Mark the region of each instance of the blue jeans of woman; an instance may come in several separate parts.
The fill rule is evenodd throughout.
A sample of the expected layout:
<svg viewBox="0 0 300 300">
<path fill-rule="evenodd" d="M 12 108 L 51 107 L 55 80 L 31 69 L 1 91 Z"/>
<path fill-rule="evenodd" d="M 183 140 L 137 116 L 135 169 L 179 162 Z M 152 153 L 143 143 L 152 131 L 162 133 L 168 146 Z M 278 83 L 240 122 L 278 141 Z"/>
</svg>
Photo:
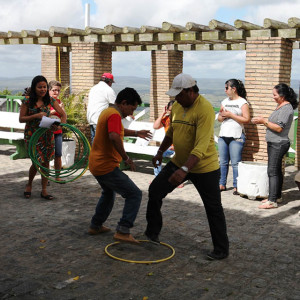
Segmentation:
<svg viewBox="0 0 300 300">
<path fill-rule="evenodd" d="M 169 157 L 173 155 L 174 153 L 174 151 L 169 149 L 168 149 L 163 153 L 163 157 Z M 154 168 L 154 175 L 156 176 L 160 173 L 162 169 L 162 165 L 157 166 L 159 167 Z"/>
<path fill-rule="evenodd" d="M 275 202 L 281 197 L 283 181 L 282 166 L 282 161 L 284 156 L 287 152 L 290 146 L 290 142 L 288 141 L 277 143 L 269 142 L 267 143 L 268 161 L 268 169 L 267 171 L 269 179 L 269 195 L 268 197 L 269 201 Z"/>
<path fill-rule="evenodd" d="M 185 180 L 190 180 L 197 190 L 203 202 L 205 209 L 208 221 L 215 252 L 229 253 L 229 243 L 227 233 L 225 217 L 221 201 L 221 197 L 219 187 L 219 181 L 220 173 L 219 169 L 214 171 L 206 173 L 188 173 Z M 177 187 L 172 185 L 168 180 L 175 171 L 179 169 L 174 163 L 168 162 L 167 164 L 152 182 L 149 188 L 149 199 L 146 212 L 147 226 L 146 233 L 150 235 L 159 235 L 163 224 L 161 210 L 163 199 Z M 184 205 L 184 201 L 176 201 L 178 202 L 173 204 L 178 206 L 178 211 L 180 211 L 180 205 Z M 180 228 L 175 228 L 174 230 L 180 231 Z"/>
<path fill-rule="evenodd" d="M 61 157 L 62 155 L 62 144 L 63 138 L 62 140 L 62 135 L 61 133 L 59 134 L 54 134 L 55 142 L 55 157 Z"/>
<path fill-rule="evenodd" d="M 109 216 L 112 210 L 114 204 L 115 198 L 116 193 L 120 194 L 125 200 L 125 202 L 121 218 L 116 229 L 118 232 L 125 233 L 130 233 L 130 229 L 133 225 L 137 215 L 140 205 L 142 197 L 142 192 L 126 174 L 122 172 L 119 168 L 115 168 L 112 172 L 99 176 L 95 176 L 98 182 L 102 189 L 102 193 L 96 207 L 95 213 L 91 221 L 91 228 L 100 228 Z"/>
<path fill-rule="evenodd" d="M 243 132 L 239 139 L 228 137 L 219 137 L 218 142 L 219 156 L 220 164 L 220 168 L 221 174 L 219 184 L 225 186 L 226 186 L 229 167 L 229 161 L 231 161 L 233 172 L 233 187 L 236 188 L 237 186 L 238 168 L 238 164 L 242 159 L 242 153 L 245 142 L 245 136 Z"/>
</svg>

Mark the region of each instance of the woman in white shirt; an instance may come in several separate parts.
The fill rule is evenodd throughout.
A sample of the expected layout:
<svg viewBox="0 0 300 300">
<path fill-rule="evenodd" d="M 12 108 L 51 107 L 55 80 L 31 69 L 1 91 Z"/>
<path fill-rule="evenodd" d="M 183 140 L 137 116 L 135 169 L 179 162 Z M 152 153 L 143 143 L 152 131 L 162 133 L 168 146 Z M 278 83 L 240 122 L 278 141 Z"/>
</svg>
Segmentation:
<svg viewBox="0 0 300 300">
<path fill-rule="evenodd" d="M 219 181 L 221 191 L 227 190 L 226 189 L 227 178 L 229 166 L 229 161 L 231 161 L 233 172 L 233 194 L 238 196 L 237 187 L 238 164 L 242 159 L 242 153 L 245 141 L 245 133 L 243 124 L 249 123 L 250 117 L 249 105 L 246 99 L 247 94 L 244 85 L 241 80 L 233 79 L 225 81 L 225 92 L 228 97 L 222 101 L 217 121 L 222 122 L 219 135 L 218 144 L 221 176 Z"/>
</svg>

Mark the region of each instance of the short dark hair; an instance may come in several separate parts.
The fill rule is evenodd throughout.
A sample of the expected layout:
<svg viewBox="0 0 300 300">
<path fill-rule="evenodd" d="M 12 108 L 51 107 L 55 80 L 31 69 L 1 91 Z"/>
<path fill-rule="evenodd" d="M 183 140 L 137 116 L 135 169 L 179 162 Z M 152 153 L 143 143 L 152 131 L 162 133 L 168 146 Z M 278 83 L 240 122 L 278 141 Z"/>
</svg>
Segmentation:
<svg viewBox="0 0 300 300">
<path fill-rule="evenodd" d="M 126 100 L 127 104 L 130 105 L 137 105 L 135 104 L 141 105 L 142 103 L 141 97 L 140 96 L 135 89 L 127 87 L 126 88 L 120 91 L 117 96 L 115 102 L 116 104 L 120 104 L 123 100 Z"/>
</svg>

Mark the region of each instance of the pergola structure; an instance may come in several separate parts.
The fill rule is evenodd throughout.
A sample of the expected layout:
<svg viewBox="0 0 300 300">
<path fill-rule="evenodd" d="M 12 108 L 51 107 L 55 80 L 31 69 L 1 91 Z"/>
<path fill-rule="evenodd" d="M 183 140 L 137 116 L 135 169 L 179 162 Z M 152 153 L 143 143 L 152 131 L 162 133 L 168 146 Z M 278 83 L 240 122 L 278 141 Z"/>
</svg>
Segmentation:
<svg viewBox="0 0 300 300">
<path fill-rule="evenodd" d="M 151 78 L 150 101 L 150 116 L 152 120 L 157 117 L 158 113 L 170 99 L 164 92 L 171 86 L 173 78 L 183 70 L 183 51 L 215 51 L 246 50 L 245 85 L 251 107 L 252 116 L 263 114 L 266 118 L 275 108 L 275 104 L 271 97 L 273 86 L 280 82 L 290 84 L 292 56 L 293 49 L 299 49 L 300 33 L 300 18 L 291 17 L 286 23 L 265 18 L 263 26 L 239 20 L 234 21 L 234 26 L 215 20 L 211 20 L 208 26 L 189 22 L 184 26 L 163 22 L 162 27 L 142 26 L 138 28 L 108 25 L 103 28 L 86 27 L 85 30 L 72 28 L 52 27 L 47 31 L 38 29 L 34 31 L 29 30 L 0 32 L 0 45 L 35 44 L 42 45 L 42 74 L 49 80 L 60 78 L 63 85 L 72 85 L 72 92 L 79 92 L 90 88 L 99 81 L 101 74 L 105 72 L 112 72 L 112 51 L 151 51 Z M 246 128 L 247 140 L 243 156 L 245 160 L 263 161 L 267 159 L 264 127 L 248 124 Z M 72 55 L 72 82 L 70 82 L 70 51 Z M 297 130 L 297 153 L 299 150 L 300 130 Z M 299 155 L 297 155 L 296 166 L 300 165 Z"/>
</svg>

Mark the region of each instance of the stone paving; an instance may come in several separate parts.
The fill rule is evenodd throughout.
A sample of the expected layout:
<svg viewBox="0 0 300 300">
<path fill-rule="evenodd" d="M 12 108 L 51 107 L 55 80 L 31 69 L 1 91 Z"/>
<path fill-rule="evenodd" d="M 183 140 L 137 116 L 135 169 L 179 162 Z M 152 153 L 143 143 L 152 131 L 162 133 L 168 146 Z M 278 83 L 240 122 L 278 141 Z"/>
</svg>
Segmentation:
<svg viewBox="0 0 300 300">
<path fill-rule="evenodd" d="M 104 250 L 107 245 L 113 242 L 113 231 L 101 236 L 89 236 L 86 232 L 100 194 L 100 190 L 96 181 L 88 171 L 77 181 L 62 185 L 51 183 L 48 191 L 57 197 L 54 201 L 47 201 L 40 198 L 40 175 L 35 178 L 32 197 L 28 200 L 22 197 L 30 163 L 29 159 L 10 161 L 9 156 L 14 149 L 9 146 L 0 145 L 0 215 L 0 299 L 100 299 L 106 300 L 125 299 L 144 300 L 161 299 L 165 300 L 194 299 L 300 299 L 300 241 L 299 237 L 300 217 L 297 213 L 300 209 L 300 194 L 293 181 L 296 170 L 292 165 L 286 168 L 283 197 L 284 201 L 277 210 L 258 210 L 259 201 L 232 195 L 232 188 L 222 193 L 222 200 L 227 221 L 230 244 L 230 257 L 222 261 L 207 261 L 204 254 L 212 248 L 206 216 L 201 200 L 192 184 L 186 184 L 184 188 L 177 189 L 164 200 L 163 208 L 164 226 L 160 237 L 162 241 L 173 246 L 176 252 L 175 256 L 169 260 L 155 264 L 142 264 L 128 263 L 112 259 L 105 254 Z M 137 172 L 125 171 L 143 192 L 143 200 L 135 226 L 132 230 L 133 235 L 140 239 L 144 239 L 146 205 L 148 184 L 153 178 L 150 162 L 137 161 Z M 155 260 L 170 256 L 171 251 L 165 247 L 143 243 L 137 246 L 121 244 L 108 248 L 113 255 L 131 260 Z M 114 229 L 121 214 L 124 200 L 118 195 L 112 214 L 105 225 Z"/>
</svg>

